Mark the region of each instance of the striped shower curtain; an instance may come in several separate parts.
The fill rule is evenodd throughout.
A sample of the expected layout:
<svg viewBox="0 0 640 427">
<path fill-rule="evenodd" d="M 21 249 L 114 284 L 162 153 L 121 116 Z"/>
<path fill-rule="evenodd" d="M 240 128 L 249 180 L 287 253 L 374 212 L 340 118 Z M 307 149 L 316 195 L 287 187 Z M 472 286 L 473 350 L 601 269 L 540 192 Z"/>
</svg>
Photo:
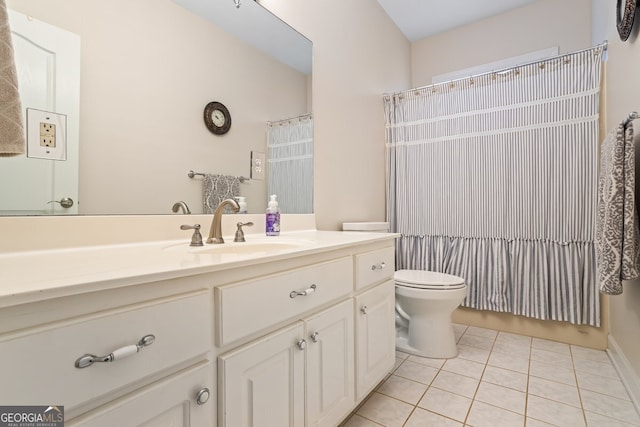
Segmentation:
<svg viewBox="0 0 640 427">
<path fill-rule="evenodd" d="M 267 130 L 267 157 L 268 195 L 277 194 L 281 212 L 293 214 L 309 213 L 313 212 L 313 118 L 307 115 L 298 118 L 268 123 Z"/>
<path fill-rule="evenodd" d="M 505 71 L 385 96 L 387 164 L 387 214 L 393 231 L 401 234 L 397 247 L 397 268 L 429 270 L 455 274 L 466 279 L 468 293 L 463 305 L 471 308 L 599 326 L 599 297 L 596 278 L 594 239 L 597 196 L 597 159 L 600 83 L 603 48 L 599 47 Z"/>
</svg>

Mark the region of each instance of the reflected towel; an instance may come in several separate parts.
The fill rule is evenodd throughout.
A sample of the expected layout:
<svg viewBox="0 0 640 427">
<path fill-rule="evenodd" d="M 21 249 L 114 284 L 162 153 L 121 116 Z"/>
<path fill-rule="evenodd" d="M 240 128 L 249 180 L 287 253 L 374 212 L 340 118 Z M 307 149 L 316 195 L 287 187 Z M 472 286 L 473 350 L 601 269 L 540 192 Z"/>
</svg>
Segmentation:
<svg viewBox="0 0 640 427">
<path fill-rule="evenodd" d="M 0 156 L 10 156 L 24 154 L 25 150 L 25 135 L 23 123 L 22 109 L 18 89 L 18 82 L 15 64 L 7 11 L 5 0 L 0 0 Z"/>
<path fill-rule="evenodd" d="M 213 213 L 219 204 L 225 199 L 229 198 L 233 199 L 239 195 L 240 179 L 236 176 L 213 174 L 205 174 L 203 181 L 203 192 L 204 214 Z M 228 207 L 224 209 L 226 214 L 232 211 Z"/>
<path fill-rule="evenodd" d="M 598 276 L 600 291 L 606 294 L 617 295 L 622 293 L 622 280 L 636 279 L 640 274 L 640 259 L 638 219 L 635 202 L 635 158 L 633 140 L 633 126 L 630 122 L 626 128 L 622 123 L 606 137 L 601 146 L 598 191 L 598 213 L 596 227 L 596 249 Z"/>
</svg>

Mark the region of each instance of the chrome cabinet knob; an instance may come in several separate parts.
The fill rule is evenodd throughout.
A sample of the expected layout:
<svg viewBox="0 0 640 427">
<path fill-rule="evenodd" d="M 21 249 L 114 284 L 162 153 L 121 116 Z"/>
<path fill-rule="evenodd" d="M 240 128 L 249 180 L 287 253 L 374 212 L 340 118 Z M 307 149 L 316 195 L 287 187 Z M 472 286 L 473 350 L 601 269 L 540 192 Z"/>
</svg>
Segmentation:
<svg viewBox="0 0 640 427">
<path fill-rule="evenodd" d="M 315 331 L 310 336 L 311 340 L 315 343 L 317 343 L 319 340 L 319 332 Z"/>
<path fill-rule="evenodd" d="M 305 349 L 307 344 L 306 341 L 307 340 L 301 339 L 296 344 L 300 351 Z"/>
<path fill-rule="evenodd" d="M 360 312 L 364 315 L 367 315 L 368 311 L 368 307 L 365 305 L 360 308 Z"/>
<path fill-rule="evenodd" d="M 209 400 L 210 396 L 210 390 L 207 388 L 203 388 L 197 393 L 196 398 L 196 402 L 198 405 L 202 405 L 206 403 Z"/>
</svg>

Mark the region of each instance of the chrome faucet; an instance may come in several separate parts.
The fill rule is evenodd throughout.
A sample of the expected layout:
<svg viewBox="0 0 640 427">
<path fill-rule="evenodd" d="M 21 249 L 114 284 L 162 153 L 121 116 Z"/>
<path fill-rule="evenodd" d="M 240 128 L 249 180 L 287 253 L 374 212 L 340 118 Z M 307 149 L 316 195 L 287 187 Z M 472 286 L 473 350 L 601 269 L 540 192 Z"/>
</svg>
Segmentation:
<svg viewBox="0 0 640 427">
<path fill-rule="evenodd" d="M 231 199 L 224 199 L 218 206 L 215 211 L 211 225 L 208 238 L 206 242 L 208 244 L 221 244 L 225 242 L 222 236 L 222 229 L 221 225 L 222 215 L 226 206 L 230 206 L 233 212 L 238 212 L 240 208 L 238 204 L 235 200 Z"/>
<path fill-rule="evenodd" d="M 175 214 L 176 213 L 181 209 L 184 214 L 191 214 L 191 212 L 187 205 L 184 201 L 180 201 L 173 204 L 172 210 Z"/>
</svg>

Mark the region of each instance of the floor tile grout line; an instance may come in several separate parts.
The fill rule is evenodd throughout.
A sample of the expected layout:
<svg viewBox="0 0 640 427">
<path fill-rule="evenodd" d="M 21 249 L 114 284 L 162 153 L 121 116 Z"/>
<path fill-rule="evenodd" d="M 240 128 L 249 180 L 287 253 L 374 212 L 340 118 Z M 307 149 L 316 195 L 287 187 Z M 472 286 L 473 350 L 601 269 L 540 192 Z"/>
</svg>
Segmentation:
<svg viewBox="0 0 640 427">
<path fill-rule="evenodd" d="M 531 377 L 531 365 L 532 361 L 531 356 L 533 345 L 533 339 L 531 338 L 529 346 L 529 354 L 528 363 L 527 376 L 525 392 L 525 398 L 524 417 L 524 421 L 523 425 L 526 427 L 527 423 L 527 419 L 529 402 L 529 388 Z"/>
<path fill-rule="evenodd" d="M 495 342 L 497 338 L 498 334 L 496 334 L 496 337 L 494 337 L 491 347 L 489 350 L 489 355 L 485 363 L 481 374 L 473 396 L 463 423 L 463 425 L 467 425 L 467 422 L 470 416 L 473 405 L 476 401 L 476 397 L 486 370 L 492 352 L 495 345 Z"/>
<path fill-rule="evenodd" d="M 573 351 L 570 346 L 570 351 L 572 367 L 578 395 L 578 397 L 580 404 L 580 408 L 582 411 L 582 416 L 584 421 L 584 425 L 588 427 L 588 422 L 582 396 L 576 369 L 573 353 Z"/>
</svg>

